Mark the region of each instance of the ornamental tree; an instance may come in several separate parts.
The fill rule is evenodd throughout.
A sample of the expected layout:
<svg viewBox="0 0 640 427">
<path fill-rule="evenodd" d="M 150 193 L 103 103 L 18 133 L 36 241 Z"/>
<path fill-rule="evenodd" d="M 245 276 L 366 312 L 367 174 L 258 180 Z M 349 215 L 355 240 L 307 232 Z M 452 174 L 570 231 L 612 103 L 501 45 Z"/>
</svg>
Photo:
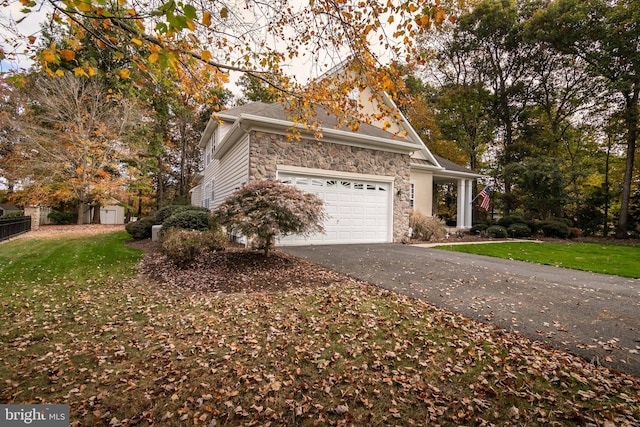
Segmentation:
<svg viewBox="0 0 640 427">
<path fill-rule="evenodd" d="M 347 75 L 337 82 L 327 85 L 328 72 L 336 65 L 350 58 L 351 71 L 363 77 L 356 84 L 360 87 L 370 86 L 377 91 L 400 93 L 402 85 L 397 64 L 415 64 L 424 60 L 414 40 L 422 34 L 448 21 L 455 22 L 454 16 L 467 1 L 414 0 L 395 2 L 384 0 L 354 1 L 314 0 L 309 1 L 277 0 L 267 2 L 251 0 L 227 0 L 197 1 L 153 0 L 144 2 L 123 0 L 8 0 L 9 4 L 20 2 L 23 7 L 21 12 L 0 21 L 0 59 L 17 62 L 24 56 L 35 57 L 44 72 L 54 75 L 58 64 L 66 61 L 76 75 L 95 75 L 100 64 L 84 60 L 81 53 L 91 44 L 112 55 L 115 61 L 109 75 L 120 80 L 136 79 L 141 73 L 149 75 L 148 81 L 154 81 L 158 69 L 170 69 L 179 74 L 189 75 L 193 67 L 203 67 L 218 85 L 226 83 L 229 71 L 243 73 L 276 89 L 285 97 L 297 99 L 300 111 L 311 111 L 313 104 L 320 103 L 340 111 L 348 109 L 357 114 L 345 96 L 354 90 L 354 80 Z M 49 22 L 65 25 L 68 29 L 67 38 L 41 45 L 41 34 L 28 32 L 16 23 L 44 11 Z M 322 81 L 312 85 L 287 73 L 295 69 L 298 75 L 302 63 L 313 79 L 324 73 Z"/>
<path fill-rule="evenodd" d="M 269 256 L 269 251 L 273 246 L 276 238 L 294 234 L 307 235 L 324 232 L 323 223 L 326 217 L 322 200 L 318 197 L 277 181 L 258 180 L 252 182 L 233 193 L 213 214 L 216 221 L 233 232 L 239 232 L 248 237 L 257 239 L 257 243 L 264 248 L 265 257 Z"/>
</svg>

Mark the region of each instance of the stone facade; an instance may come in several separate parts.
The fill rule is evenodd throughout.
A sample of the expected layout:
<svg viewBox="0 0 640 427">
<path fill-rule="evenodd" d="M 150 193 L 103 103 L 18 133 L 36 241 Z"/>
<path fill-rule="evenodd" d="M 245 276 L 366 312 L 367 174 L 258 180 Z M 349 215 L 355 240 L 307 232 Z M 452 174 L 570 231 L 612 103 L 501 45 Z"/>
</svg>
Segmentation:
<svg viewBox="0 0 640 427">
<path fill-rule="evenodd" d="M 409 226 L 409 211 L 410 155 L 329 143 L 319 142 L 303 139 L 299 141 L 289 141 L 285 136 L 262 132 L 252 131 L 250 137 L 249 168 L 249 179 L 272 179 L 276 177 L 277 165 L 283 165 L 363 174 L 376 175 L 394 176 L 393 215 L 393 236 L 394 242 L 400 242 L 407 238 Z"/>
</svg>

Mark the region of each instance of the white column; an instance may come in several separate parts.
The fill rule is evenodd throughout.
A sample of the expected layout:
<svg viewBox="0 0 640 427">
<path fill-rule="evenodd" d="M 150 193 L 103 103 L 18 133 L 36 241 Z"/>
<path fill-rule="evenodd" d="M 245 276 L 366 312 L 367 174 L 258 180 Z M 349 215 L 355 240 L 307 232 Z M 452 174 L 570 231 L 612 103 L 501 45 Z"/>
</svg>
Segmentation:
<svg viewBox="0 0 640 427">
<path fill-rule="evenodd" d="M 464 228 L 472 228 L 472 202 L 473 190 L 472 192 L 473 184 L 473 180 L 466 180 L 466 189 L 465 193 L 466 197 L 465 204 L 466 207 L 465 212 L 465 221 Z"/>
<path fill-rule="evenodd" d="M 457 222 L 456 224 L 457 228 L 464 228 L 464 224 L 467 207 L 466 204 L 467 197 L 466 196 L 466 189 L 465 180 L 459 179 L 457 182 Z"/>
</svg>

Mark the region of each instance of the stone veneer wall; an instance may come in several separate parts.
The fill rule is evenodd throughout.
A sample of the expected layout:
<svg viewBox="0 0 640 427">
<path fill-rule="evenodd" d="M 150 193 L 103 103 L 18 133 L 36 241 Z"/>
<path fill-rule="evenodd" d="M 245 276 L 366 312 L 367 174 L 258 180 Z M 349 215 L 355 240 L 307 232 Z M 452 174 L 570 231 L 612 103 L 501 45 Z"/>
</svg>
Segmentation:
<svg viewBox="0 0 640 427">
<path fill-rule="evenodd" d="M 402 154 L 330 143 L 319 143 L 310 140 L 290 141 L 284 136 L 280 135 L 253 131 L 250 137 L 249 172 L 249 179 L 274 179 L 276 175 L 277 164 L 283 165 L 375 175 L 395 176 L 393 200 L 393 242 L 399 242 L 407 238 L 409 226 L 409 211 L 410 155 Z M 397 195 L 400 189 L 402 194 Z"/>
</svg>

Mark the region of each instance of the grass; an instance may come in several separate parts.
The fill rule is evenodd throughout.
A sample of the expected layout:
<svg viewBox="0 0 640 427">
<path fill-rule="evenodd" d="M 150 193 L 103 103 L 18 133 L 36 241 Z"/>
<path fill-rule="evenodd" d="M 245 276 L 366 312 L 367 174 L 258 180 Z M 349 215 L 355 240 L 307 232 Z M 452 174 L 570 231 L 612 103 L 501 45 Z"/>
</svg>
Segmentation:
<svg viewBox="0 0 640 427">
<path fill-rule="evenodd" d="M 497 335 L 490 327 L 387 291 L 351 281 L 324 288 L 303 288 L 287 292 L 226 294 L 194 291 L 175 284 L 148 283 L 135 275 L 134 266 L 141 253 L 121 244 L 125 235 L 119 233 L 82 239 L 18 240 L 0 245 L 0 277 L 4 278 L 0 296 L 0 402 L 5 403 L 70 403 L 72 425 L 374 425 L 571 425 L 600 424 L 633 425 L 640 416 L 640 380 L 615 373 L 508 333 Z"/>
<path fill-rule="evenodd" d="M 511 243 L 438 246 L 439 249 L 517 260 L 555 266 L 632 278 L 640 278 L 640 245 L 627 245 L 603 243 L 581 242 L 554 243 L 542 242 L 509 242 Z"/>
</svg>

